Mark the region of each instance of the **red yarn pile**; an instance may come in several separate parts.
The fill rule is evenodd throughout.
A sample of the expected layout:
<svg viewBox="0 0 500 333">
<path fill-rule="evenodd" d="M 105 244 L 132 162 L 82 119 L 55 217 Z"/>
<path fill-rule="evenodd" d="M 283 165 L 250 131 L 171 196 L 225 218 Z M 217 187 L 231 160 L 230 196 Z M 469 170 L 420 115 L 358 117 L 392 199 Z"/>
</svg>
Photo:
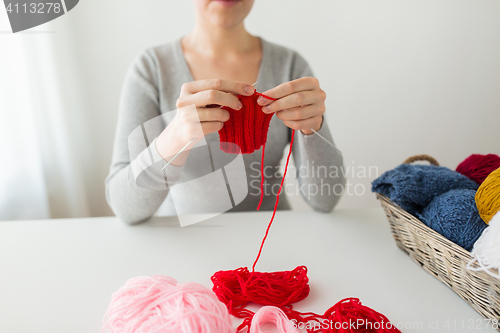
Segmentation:
<svg viewBox="0 0 500 333">
<path fill-rule="evenodd" d="M 262 111 L 262 106 L 257 104 L 257 99 L 262 96 L 270 100 L 276 100 L 255 91 L 253 95 L 249 96 L 238 95 L 238 98 L 241 102 L 243 106 L 240 110 L 235 110 L 228 107 L 222 107 L 230 113 L 230 119 L 224 123 L 223 127 L 219 132 L 221 150 L 227 153 L 239 153 L 240 151 L 232 144 L 236 144 L 241 149 L 241 153 L 245 154 L 252 153 L 264 146 L 267 140 L 267 135 L 270 122 L 273 114 L 267 114 Z"/>
<path fill-rule="evenodd" d="M 335 333 L 340 332 L 344 333 L 351 332 L 395 333 L 401 331 L 391 324 L 387 317 L 368 307 L 363 305 L 358 298 L 347 298 L 339 302 L 326 311 L 322 318 L 323 318 L 321 330 L 311 331 L 309 332 Z"/>
<path fill-rule="evenodd" d="M 310 290 L 308 283 L 307 270 L 306 266 L 300 266 L 291 271 L 268 273 L 251 272 L 246 268 L 228 271 L 221 271 L 214 274 L 211 279 L 214 285 L 213 289 L 219 300 L 226 305 L 230 314 L 238 318 L 244 319 L 241 325 L 237 328 L 238 332 L 250 327 L 254 312 L 244 308 L 250 302 L 260 305 L 269 306 L 275 306 L 281 309 L 295 324 L 307 329 L 309 333 L 365 332 L 384 333 L 396 333 L 401 331 L 393 326 L 386 316 L 364 305 L 356 298 L 347 298 L 340 301 L 326 311 L 322 316 L 311 312 L 307 313 L 302 313 L 293 309 L 293 304 L 306 298 Z"/>
<path fill-rule="evenodd" d="M 305 266 L 300 266 L 291 271 L 286 271 L 269 273 L 251 272 L 246 268 L 239 268 L 235 270 L 223 271 L 219 271 L 212 276 L 213 290 L 220 301 L 226 304 L 230 314 L 238 318 L 244 319 L 243 323 L 238 327 L 238 331 L 245 327 L 249 327 L 254 313 L 244 307 L 250 302 L 261 305 L 268 305 L 278 307 L 285 312 L 289 318 L 301 318 L 300 313 L 293 310 L 292 304 L 302 300 L 308 296 L 310 289 L 308 284 L 307 269 Z"/>
<path fill-rule="evenodd" d="M 466 159 L 461 163 L 460 163 L 456 169 L 456 171 L 466 176 L 472 180 L 474 180 L 477 184 L 481 185 L 488 175 L 500 167 L 500 157 L 494 154 L 480 155 L 482 154 L 473 154 Z"/>
</svg>

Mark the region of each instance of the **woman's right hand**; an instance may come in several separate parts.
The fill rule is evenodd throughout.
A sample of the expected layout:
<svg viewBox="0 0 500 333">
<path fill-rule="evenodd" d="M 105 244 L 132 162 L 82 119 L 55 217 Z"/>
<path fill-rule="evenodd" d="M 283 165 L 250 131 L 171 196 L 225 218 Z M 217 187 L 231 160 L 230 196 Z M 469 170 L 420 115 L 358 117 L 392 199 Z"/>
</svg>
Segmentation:
<svg viewBox="0 0 500 333">
<path fill-rule="evenodd" d="M 177 113 L 173 120 L 163 131 L 157 139 L 156 143 L 156 147 L 162 158 L 168 161 L 184 147 L 188 143 L 194 138 L 197 138 L 190 146 L 201 140 L 207 134 L 219 131 L 223 126 L 224 122 L 229 121 L 229 112 L 221 108 L 223 106 L 238 110 L 242 107 L 241 103 L 236 96 L 241 95 L 251 96 L 255 90 L 252 86 L 244 83 L 222 79 L 210 79 L 190 82 L 183 85 L 181 89 L 181 94 L 176 104 L 177 108 Z M 178 156 L 172 163 L 174 165 L 183 165 L 188 155 L 188 150 Z"/>
</svg>

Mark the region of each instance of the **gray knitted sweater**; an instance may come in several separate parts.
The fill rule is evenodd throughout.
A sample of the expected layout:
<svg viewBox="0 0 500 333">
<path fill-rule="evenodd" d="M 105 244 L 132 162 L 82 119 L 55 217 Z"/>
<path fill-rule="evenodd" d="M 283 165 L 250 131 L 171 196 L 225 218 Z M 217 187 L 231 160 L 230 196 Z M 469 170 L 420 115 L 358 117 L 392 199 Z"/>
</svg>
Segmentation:
<svg viewBox="0 0 500 333">
<path fill-rule="evenodd" d="M 233 189 L 230 211 L 252 211 L 256 209 L 260 194 L 260 181 L 261 149 L 250 154 L 242 155 L 241 171 L 246 172 L 246 184 L 231 183 L 226 173 L 220 182 L 220 170 L 235 160 L 235 154 L 227 154 L 218 149 L 219 133 L 210 134 L 192 150 L 185 164 L 179 167 L 170 165 L 162 171 L 165 162 L 159 155 L 155 147 L 155 138 L 175 115 L 176 105 L 182 84 L 194 80 L 185 60 L 180 40 L 146 50 L 134 62 L 128 71 L 122 90 L 112 161 L 109 174 L 105 181 L 107 201 L 116 215 L 125 222 L 132 224 L 147 220 L 157 212 L 166 215 L 197 213 L 209 213 L 211 209 L 226 210 L 228 193 Z M 345 180 L 341 171 L 343 162 L 341 153 L 315 134 L 305 135 L 296 130 L 292 152 L 295 168 L 288 170 L 297 174 L 301 195 L 312 208 L 319 211 L 331 211 L 341 196 Z M 263 53 L 258 76 L 257 91 L 263 92 L 285 82 L 313 74 L 305 60 L 293 50 L 271 43 L 261 38 Z M 281 177 L 280 161 L 290 140 L 291 130 L 274 115 L 270 124 L 265 153 L 265 189 L 261 210 L 273 210 Z M 333 144 L 333 140 L 325 121 L 318 133 Z M 280 197 L 279 209 L 290 209 L 285 190 Z M 163 126 L 147 126 L 155 118 L 161 120 Z"/>
</svg>

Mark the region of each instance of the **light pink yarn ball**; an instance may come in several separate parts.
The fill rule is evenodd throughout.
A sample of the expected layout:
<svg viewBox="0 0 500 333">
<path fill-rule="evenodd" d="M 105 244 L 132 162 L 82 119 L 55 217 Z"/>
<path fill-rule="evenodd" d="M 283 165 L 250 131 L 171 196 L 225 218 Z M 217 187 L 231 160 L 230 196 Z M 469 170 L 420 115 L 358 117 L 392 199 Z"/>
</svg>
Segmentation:
<svg viewBox="0 0 500 333">
<path fill-rule="evenodd" d="M 102 332 L 121 333 L 217 333 L 234 333 L 235 331 L 232 327 L 230 316 L 225 305 L 219 301 L 213 291 L 199 284 L 193 283 L 179 284 L 175 279 L 165 276 L 153 276 L 151 277 L 139 277 L 128 280 L 125 285 L 112 295 L 112 299 L 105 317 L 105 322 Z"/>
<path fill-rule="evenodd" d="M 291 322 L 283 311 L 277 307 L 271 306 L 264 306 L 253 316 L 251 324 L 250 333 L 266 333 L 261 330 L 261 326 L 265 324 L 272 324 L 276 329 L 278 333 L 301 333 L 298 329 L 293 326 Z"/>
</svg>

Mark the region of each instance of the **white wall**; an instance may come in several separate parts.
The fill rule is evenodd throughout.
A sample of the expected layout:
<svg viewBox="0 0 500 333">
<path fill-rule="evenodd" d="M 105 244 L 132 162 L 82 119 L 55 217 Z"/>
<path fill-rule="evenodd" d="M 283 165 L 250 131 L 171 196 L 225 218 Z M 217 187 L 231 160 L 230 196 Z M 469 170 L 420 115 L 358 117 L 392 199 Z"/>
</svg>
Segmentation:
<svg viewBox="0 0 500 333">
<path fill-rule="evenodd" d="M 250 31 L 271 41 L 296 49 L 308 60 L 327 95 L 328 121 L 338 147 L 344 152 L 345 164 L 358 171 L 375 165 L 382 172 L 394 167 L 410 155 L 425 153 L 435 156 L 443 165 L 453 168 L 471 153 L 500 153 L 500 2 L 496 0 L 322 0 L 306 1 L 302 0 L 272 1 L 256 0 L 255 6 L 246 23 Z M 170 41 L 188 33 L 194 22 L 191 0 L 84 0 L 68 14 L 54 22 L 55 38 L 62 51 L 72 46 L 78 75 L 67 76 L 68 83 L 78 77 L 82 95 L 80 107 L 84 110 L 87 119 L 81 123 L 88 133 L 88 142 L 92 148 L 82 154 L 87 173 L 88 192 L 93 215 L 109 215 L 110 210 L 105 201 L 103 184 L 110 162 L 119 95 L 125 72 L 132 60 L 145 48 Z M 374 207 L 379 205 L 369 190 L 369 184 L 376 175 L 372 174 L 371 179 L 351 175 L 351 183 L 365 185 L 366 193 L 362 196 L 345 196 L 339 205 L 343 207 Z"/>
</svg>

